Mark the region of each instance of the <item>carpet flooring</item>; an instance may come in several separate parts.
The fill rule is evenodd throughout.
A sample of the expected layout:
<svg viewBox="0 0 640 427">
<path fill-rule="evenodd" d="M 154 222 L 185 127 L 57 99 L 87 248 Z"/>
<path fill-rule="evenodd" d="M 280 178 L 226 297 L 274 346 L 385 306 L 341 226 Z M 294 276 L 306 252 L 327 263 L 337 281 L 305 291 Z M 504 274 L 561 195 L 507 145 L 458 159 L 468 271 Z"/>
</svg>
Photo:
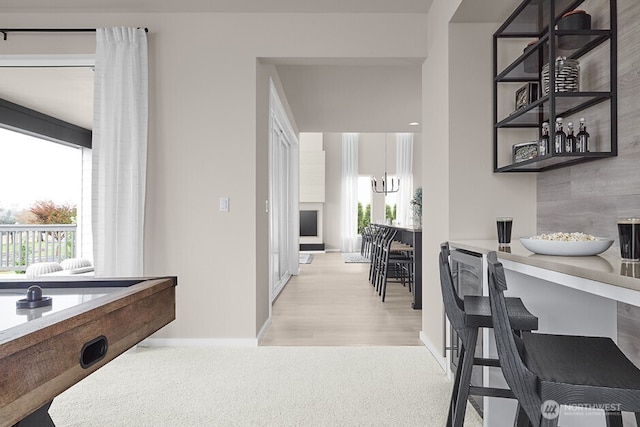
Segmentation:
<svg viewBox="0 0 640 427">
<path fill-rule="evenodd" d="M 354 253 L 342 253 L 343 258 L 345 263 L 370 263 L 370 260 L 366 257 L 363 256 L 358 252 Z"/>
<path fill-rule="evenodd" d="M 54 422 L 58 427 L 149 426 L 157 427 L 190 426 L 443 426 L 445 421 L 451 384 L 425 347 L 270 347 L 232 348 L 140 348 L 126 353 L 72 387 L 55 399 L 50 410 Z M 469 405 L 466 426 L 481 426 L 480 420 Z"/>
</svg>

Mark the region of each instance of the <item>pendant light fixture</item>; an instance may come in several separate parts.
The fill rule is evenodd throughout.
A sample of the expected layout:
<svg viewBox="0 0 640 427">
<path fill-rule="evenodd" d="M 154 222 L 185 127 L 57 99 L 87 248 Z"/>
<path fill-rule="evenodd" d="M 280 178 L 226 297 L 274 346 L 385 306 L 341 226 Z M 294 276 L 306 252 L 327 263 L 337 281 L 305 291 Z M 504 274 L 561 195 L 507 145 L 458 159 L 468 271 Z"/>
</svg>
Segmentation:
<svg viewBox="0 0 640 427">
<path fill-rule="evenodd" d="M 400 182 L 399 178 L 389 178 L 387 172 L 387 135 L 385 132 L 384 158 L 384 164 L 385 168 L 384 173 L 382 177 L 381 188 L 378 188 L 378 183 L 375 177 L 371 177 L 371 188 L 374 193 L 380 193 L 386 195 L 390 193 L 394 193 L 399 191 L 399 186 Z"/>
</svg>

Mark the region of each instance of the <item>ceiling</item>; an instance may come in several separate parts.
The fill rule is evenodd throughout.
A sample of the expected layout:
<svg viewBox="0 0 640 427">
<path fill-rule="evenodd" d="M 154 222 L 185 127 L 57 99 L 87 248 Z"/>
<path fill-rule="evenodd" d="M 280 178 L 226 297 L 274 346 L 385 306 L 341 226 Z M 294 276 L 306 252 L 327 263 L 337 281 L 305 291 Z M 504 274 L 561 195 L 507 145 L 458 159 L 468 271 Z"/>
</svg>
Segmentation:
<svg viewBox="0 0 640 427">
<path fill-rule="evenodd" d="M 87 129 L 92 129 L 93 113 L 93 72 L 91 68 L 83 67 L 48 67 L 44 68 L 0 67 L 0 98 L 15 103 Z"/>
<path fill-rule="evenodd" d="M 297 128 L 303 132 L 420 132 L 420 126 L 410 126 L 409 122 L 419 122 L 421 115 L 422 93 L 422 65 L 410 62 L 400 63 L 396 60 L 385 62 L 378 58 L 374 64 L 365 65 L 352 61 L 341 63 L 331 62 L 323 64 L 290 63 L 276 65 L 288 103 L 295 117 Z"/>
<path fill-rule="evenodd" d="M 463 0 L 452 18 L 452 22 L 459 23 L 496 23 L 505 21 L 521 2 L 521 0 Z"/>
<path fill-rule="evenodd" d="M 94 13 L 101 12 L 162 12 L 207 12 L 230 13 L 427 13 L 433 0 L 58 0 L 54 2 L 50 0 L 2 0 L 0 7 L 0 12 L 28 12 L 61 13 L 84 12 Z"/>
</svg>

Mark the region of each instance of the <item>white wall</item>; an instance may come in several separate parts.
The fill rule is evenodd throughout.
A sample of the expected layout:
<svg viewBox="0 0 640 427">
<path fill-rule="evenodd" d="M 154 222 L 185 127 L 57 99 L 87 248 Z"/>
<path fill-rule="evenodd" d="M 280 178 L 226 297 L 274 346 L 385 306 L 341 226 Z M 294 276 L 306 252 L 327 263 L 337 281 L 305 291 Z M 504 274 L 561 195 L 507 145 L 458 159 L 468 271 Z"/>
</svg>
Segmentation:
<svg viewBox="0 0 640 427">
<path fill-rule="evenodd" d="M 512 216 L 514 220 L 513 237 L 535 234 L 536 204 L 536 174 L 493 174 L 493 145 L 491 100 L 492 96 L 492 36 L 499 24 L 449 24 L 449 65 L 450 87 L 449 107 L 450 147 L 450 222 L 450 239 L 496 239 L 495 216 Z M 477 53 L 473 57 L 474 80 L 469 78 L 469 64 L 471 51 Z"/>
<path fill-rule="evenodd" d="M 414 14 L 131 14 L 4 14 L 14 27 L 48 27 L 52 21 L 60 27 L 139 26 L 149 28 L 150 85 L 150 131 L 145 229 L 145 275 L 178 275 L 177 320 L 159 333 L 162 338 L 223 338 L 254 339 L 268 312 L 265 288 L 268 284 L 267 224 L 264 203 L 266 196 L 266 121 L 258 115 L 264 106 L 266 73 L 257 59 L 273 57 L 391 57 L 426 58 L 426 16 Z M 0 53 L 85 53 L 94 51 L 94 38 L 88 35 L 11 34 L 8 41 L 0 43 Z M 230 197 L 230 212 L 218 213 L 218 198 Z"/>
<path fill-rule="evenodd" d="M 514 217 L 514 236 L 535 232 L 535 202 L 536 198 L 535 175 L 493 174 L 492 148 L 491 77 L 492 52 L 491 36 L 499 24 L 448 24 L 460 1 L 435 0 L 429 15 L 429 56 L 423 66 L 423 188 L 423 339 L 436 355 L 443 355 L 444 325 L 437 259 L 440 243 L 452 239 L 495 239 L 495 216 L 510 215 Z"/>
</svg>

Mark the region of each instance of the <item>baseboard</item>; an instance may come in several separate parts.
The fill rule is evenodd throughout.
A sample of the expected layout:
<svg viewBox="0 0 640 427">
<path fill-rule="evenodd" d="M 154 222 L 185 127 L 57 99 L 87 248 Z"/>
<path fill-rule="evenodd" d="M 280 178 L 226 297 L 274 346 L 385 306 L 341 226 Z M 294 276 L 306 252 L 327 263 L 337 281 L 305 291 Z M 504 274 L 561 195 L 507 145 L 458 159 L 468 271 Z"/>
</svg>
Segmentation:
<svg viewBox="0 0 640 427">
<path fill-rule="evenodd" d="M 257 338 L 257 345 L 261 345 L 260 344 L 272 322 L 272 320 L 271 315 L 266 321 L 259 332 Z"/>
<path fill-rule="evenodd" d="M 258 334 L 257 338 L 253 339 L 241 339 L 229 338 L 227 339 L 211 338 L 148 338 L 142 341 L 138 346 L 143 347 L 255 347 L 259 345 L 271 324 L 271 317 L 269 317 L 262 327 Z"/>
<path fill-rule="evenodd" d="M 258 346 L 258 339 L 256 338 L 239 339 L 231 338 L 226 339 L 224 338 L 149 338 L 144 340 L 138 345 L 141 347 L 254 347 Z"/>
<path fill-rule="evenodd" d="M 447 366 L 447 362 L 446 357 L 442 357 L 441 352 L 430 342 L 426 336 L 423 331 L 420 331 L 420 339 L 431 353 L 434 358 L 438 363 L 442 369 L 444 373 L 448 373 Z"/>
</svg>

